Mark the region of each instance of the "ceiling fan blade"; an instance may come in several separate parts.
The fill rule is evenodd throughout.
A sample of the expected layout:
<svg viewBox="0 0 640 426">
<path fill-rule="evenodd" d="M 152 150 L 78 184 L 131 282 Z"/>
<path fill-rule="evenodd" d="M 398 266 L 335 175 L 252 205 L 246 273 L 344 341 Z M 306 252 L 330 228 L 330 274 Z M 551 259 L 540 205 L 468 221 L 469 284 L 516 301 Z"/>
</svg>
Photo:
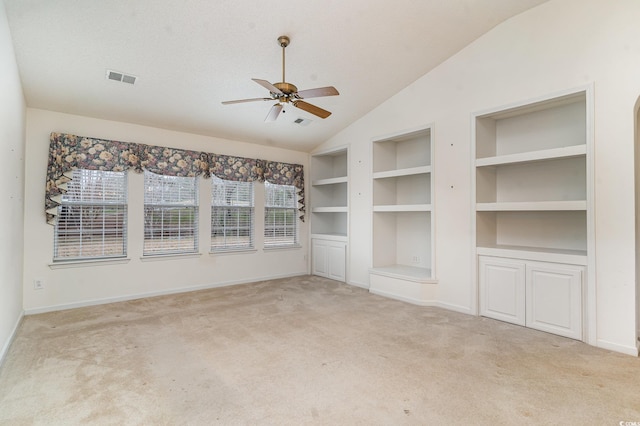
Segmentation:
<svg viewBox="0 0 640 426">
<path fill-rule="evenodd" d="M 303 90 L 297 92 L 297 97 L 302 99 L 309 98 L 317 97 L 332 96 L 339 95 L 339 91 L 332 86 L 319 88 Z"/>
<path fill-rule="evenodd" d="M 253 98 L 249 99 L 236 100 L 228 101 L 223 101 L 222 104 L 225 105 L 240 103 L 250 102 L 261 101 L 273 101 L 273 99 L 271 98 Z"/>
<path fill-rule="evenodd" d="M 312 114 L 324 119 L 331 115 L 331 112 L 328 111 L 316 106 L 300 100 L 292 102 L 294 106 Z"/>
<path fill-rule="evenodd" d="M 265 117 L 265 122 L 272 122 L 276 120 L 283 109 L 283 105 L 278 103 L 272 106 L 266 118 Z"/>
<path fill-rule="evenodd" d="M 279 94 L 284 94 L 281 90 L 276 87 L 269 82 L 265 80 L 257 79 L 253 78 L 252 80 L 259 84 L 268 90 L 272 93 Z"/>
</svg>

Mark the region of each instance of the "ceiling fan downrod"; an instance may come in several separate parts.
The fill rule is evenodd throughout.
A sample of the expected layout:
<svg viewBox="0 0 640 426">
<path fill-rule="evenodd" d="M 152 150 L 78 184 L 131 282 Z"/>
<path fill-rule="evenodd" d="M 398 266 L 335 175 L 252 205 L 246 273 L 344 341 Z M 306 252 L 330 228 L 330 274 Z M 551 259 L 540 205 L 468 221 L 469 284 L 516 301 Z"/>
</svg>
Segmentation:
<svg viewBox="0 0 640 426">
<path fill-rule="evenodd" d="M 286 82 L 285 77 L 285 48 L 289 45 L 290 41 L 289 37 L 285 35 L 283 35 L 278 38 L 278 42 L 279 44 L 282 48 L 282 83 Z"/>
</svg>

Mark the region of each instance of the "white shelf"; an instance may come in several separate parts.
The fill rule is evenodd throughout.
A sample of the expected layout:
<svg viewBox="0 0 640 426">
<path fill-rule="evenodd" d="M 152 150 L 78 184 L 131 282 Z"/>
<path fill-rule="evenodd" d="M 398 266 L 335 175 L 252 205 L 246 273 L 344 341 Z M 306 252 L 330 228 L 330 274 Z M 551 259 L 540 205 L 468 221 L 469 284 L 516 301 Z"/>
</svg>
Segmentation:
<svg viewBox="0 0 640 426">
<path fill-rule="evenodd" d="M 345 213 L 348 211 L 348 207 L 344 206 L 336 206 L 334 207 L 313 207 L 311 211 L 313 212 L 311 213 Z"/>
<path fill-rule="evenodd" d="M 476 203 L 476 211 L 586 211 L 587 207 L 587 202 L 583 200 L 572 200 L 568 201 L 548 201 L 526 202 L 505 202 L 483 203 Z"/>
<path fill-rule="evenodd" d="M 586 89 L 545 99 L 505 107 L 474 115 L 473 127 L 475 158 L 472 172 L 475 206 L 476 257 L 479 310 L 481 315 L 573 338 L 580 339 L 583 333 L 582 320 L 587 302 L 582 284 L 588 280 L 585 267 L 593 260 L 590 249 L 592 180 L 590 91 Z"/>
<path fill-rule="evenodd" d="M 583 250 L 566 250 L 521 246 L 499 245 L 493 245 L 489 246 L 481 246 L 477 247 L 477 254 L 480 255 L 502 257 L 549 262 L 583 265 L 587 266 L 587 252 Z"/>
<path fill-rule="evenodd" d="M 378 172 L 373 173 L 373 179 L 377 179 L 392 178 L 397 177 L 414 175 L 431 173 L 431 166 L 421 166 L 417 167 L 393 170 Z"/>
<path fill-rule="evenodd" d="M 423 306 L 434 305 L 437 298 L 437 281 L 434 277 L 434 241 L 432 232 L 433 186 L 433 145 L 431 127 L 423 127 L 372 140 L 372 166 L 371 173 L 372 183 L 372 259 L 370 272 L 369 291 L 375 294 Z"/>
<path fill-rule="evenodd" d="M 313 233 L 315 234 L 311 234 L 311 238 L 314 239 L 330 240 L 333 241 L 347 242 L 347 234 L 337 233 Z"/>
<path fill-rule="evenodd" d="M 431 212 L 432 208 L 431 204 L 417 204 L 413 205 L 379 205 L 373 206 L 373 211 L 376 212 Z"/>
<path fill-rule="evenodd" d="M 405 265 L 390 265 L 387 266 L 371 268 L 369 273 L 376 275 L 422 283 L 434 283 L 437 281 L 432 278 L 431 268 L 423 268 Z"/>
<path fill-rule="evenodd" d="M 348 179 L 346 175 L 342 177 L 329 178 L 323 179 L 319 179 L 312 182 L 312 186 L 318 186 L 329 185 L 347 183 Z"/>
<path fill-rule="evenodd" d="M 341 147 L 335 149 L 311 154 L 310 165 L 310 178 L 311 186 L 307 196 L 311 215 L 311 233 L 318 235 L 346 235 L 348 228 L 348 188 L 349 184 L 348 173 L 348 147 Z"/>
<path fill-rule="evenodd" d="M 481 167 L 511 164 L 524 163 L 573 157 L 586 156 L 586 145 L 576 145 L 572 146 L 535 151 L 521 153 L 480 158 L 476 160 L 476 167 Z"/>
</svg>

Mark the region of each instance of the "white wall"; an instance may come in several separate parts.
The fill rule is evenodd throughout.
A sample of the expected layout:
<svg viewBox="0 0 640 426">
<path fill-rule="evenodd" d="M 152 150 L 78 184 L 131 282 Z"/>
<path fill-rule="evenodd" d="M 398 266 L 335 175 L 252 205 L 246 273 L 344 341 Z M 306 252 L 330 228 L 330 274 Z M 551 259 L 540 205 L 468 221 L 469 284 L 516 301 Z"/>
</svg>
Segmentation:
<svg viewBox="0 0 640 426">
<path fill-rule="evenodd" d="M 441 305 L 464 312 L 476 313 L 471 224 L 471 116 L 473 112 L 522 101 L 593 83 L 595 94 L 595 195 L 597 325 L 595 332 L 597 345 L 626 353 L 636 353 L 634 236 L 634 104 L 640 93 L 640 2 L 636 0 L 553 0 L 503 23 L 436 68 L 322 145 L 318 150 L 350 144 L 351 210 L 350 221 L 350 270 L 352 284 L 367 285 L 371 250 L 371 227 L 370 142 L 376 136 L 434 123 L 435 159 L 436 269 L 439 281 L 438 297 Z"/>
<path fill-rule="evenodd" d="M 22 316 L 23 229 L 24 225 L 23 217 L 24 185 L 25 104 L 5 10 L 4 2 L 0 0 L 0 151 L 2 155 L 2 166 L 0 170 L 0 179 L 3 183 L 0 187 L 0 199 L 4 201 L 0 215 L 0 362 L 3 357 Z"/>
<path fill-rule="evenodd" d="M 196 257 L 164 259 L 160 261 L 142 261 L 143 205 L 142 201 L 143 175 L 129 171 L 129 186 L 128 263 L 97 265 L 58 269 L 51 269 L 53 250 L 53 227 L 46 224 L 44 211 L 45 181 L 49 140 L 49 134 L 53 131 L 92 137 L 242 156 L 308 165 L 308 154 L 299 152 L 136 125 L 28 108 L 26 138 L 25 260 L 24 287 L 24 307 L 27 313 L 38 312 L 101 302 L 159 294 L 308 273 L 308 228 L 306 223 L 299 223 L 302 248 L 262 251 L 262 219 L 263 205 L 258 203 L 264 186 L 256 183 L 256 251 L 252 253 L 225 255 L 209 255 L 210 229 L 210 180 L 200 179 L 200 256 Z M 33 279 L 44 280 L 44 289 L 34 290 Z"/>
</svg>

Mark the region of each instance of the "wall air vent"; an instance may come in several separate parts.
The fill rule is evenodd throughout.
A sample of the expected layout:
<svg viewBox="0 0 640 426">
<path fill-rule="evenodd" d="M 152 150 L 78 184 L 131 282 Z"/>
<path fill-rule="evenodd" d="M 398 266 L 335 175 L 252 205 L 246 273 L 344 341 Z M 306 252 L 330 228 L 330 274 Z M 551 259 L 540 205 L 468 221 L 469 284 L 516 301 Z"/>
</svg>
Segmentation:
<svg viewBox="0 0 640 426">
<path fill-rule="evenodd" d="M 137 77 L 119 72 L 111 70 L 107 70 L 106 77 L 109 80 L 117 81 L 133 85 L 137 81 Z"/>
</svg>

